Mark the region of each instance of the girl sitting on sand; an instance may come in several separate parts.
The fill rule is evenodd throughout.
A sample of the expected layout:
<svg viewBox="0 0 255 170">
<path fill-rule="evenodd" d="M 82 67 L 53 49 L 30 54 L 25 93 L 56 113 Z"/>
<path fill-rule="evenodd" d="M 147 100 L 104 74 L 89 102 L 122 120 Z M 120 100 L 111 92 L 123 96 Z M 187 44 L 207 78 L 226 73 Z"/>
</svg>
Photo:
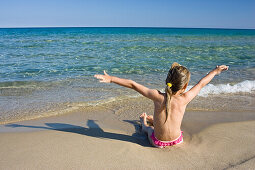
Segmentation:
<svg viewBox="0 0 255 170">
<path fill-rule="evenodd" d="M 183 138 L 181 129 L 180 129 L 183 117 L 187 104 L 198 94 L 200 90 L 212 80 L 214 76 L 220 74 L 223 70 L 228 70 L 228 66 L 224 65 L 218 66 L 209 73 L 203 78 L 194 86 L 190 90 L 186 92 L 185 91 L 188 85 L 190 78 L 190 72 L 186 67 L 182 66 L 175 62 L 172 65 L 168 73 L 166 80 L 166 84 L 165 93 L 161 93 L 161 92 L 155 89 L 150 89 L 131 80 L 123 79 L 108 75 L 104 70 L 104 75 L 95 75 L 94 77 L 105 83 L 115 83 L 122 86 L 133 89 L 154 102 L 154 116 L 149 116 L 145 113 L 140 114 L 140 119 L 142 126 L 142 130 L 148 134 L 148 138 L 151 144 L 156 147 L 161 148 L 174 145 L 179 144 L 183 142 Z M 149 126 L 148 122 L 153 126 Z"/>
</svg>

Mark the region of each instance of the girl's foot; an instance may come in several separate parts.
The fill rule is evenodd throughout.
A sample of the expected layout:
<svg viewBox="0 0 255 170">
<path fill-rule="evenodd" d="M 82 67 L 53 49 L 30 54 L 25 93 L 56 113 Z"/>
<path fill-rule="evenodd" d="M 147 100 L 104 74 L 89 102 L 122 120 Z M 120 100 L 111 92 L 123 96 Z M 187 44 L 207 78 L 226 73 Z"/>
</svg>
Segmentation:
<svg viewBox="0 0 255 170">
<path fill-rule="evenodd" d="M 152 126 L 153 124 L 153 115 L 147 115 L 147 120 Z"/>
<path fill-rule="evenodd" d="M 147 133 L 147 127 L 149 127 L 147 123 L 146 117 L 147 119 L 147 114 L 146 113 L 142 113 L 140 116 L 140 121 L 142 125 L 142 131 Z"/>
</svg>

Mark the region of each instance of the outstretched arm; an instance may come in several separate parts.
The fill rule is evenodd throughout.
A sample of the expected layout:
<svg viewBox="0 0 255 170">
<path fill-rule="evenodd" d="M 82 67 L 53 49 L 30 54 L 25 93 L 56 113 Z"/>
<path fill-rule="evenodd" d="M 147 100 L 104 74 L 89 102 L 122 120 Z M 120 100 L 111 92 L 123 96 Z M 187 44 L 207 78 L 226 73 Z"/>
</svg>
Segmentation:
<svg viewBox="0 0 255 170">
<path fill-rule="evenodd" d="M 218 66 L 209 73 L 203 78 L 194 86 L 187 92 L 183 95 L 184 98 L 186 103 L 188 104 L 199 92 L 202 88 L 210 82 L 214 77 L 214 76 L 220 74 L 222 71 L 227 70 L 228 70 L 229 66 L 223 65 L 219 66 Z"/>
<path fill-rule="evenodd" d="M 99 82 L 108 83 L 114 83 L 119 85 L 122 86 L 133 89 L 141 94 L 146 97 L 154 101 L 159 101 L 160 99 L 160 95 L 158 91 L 154 89 L 150 89 L 140 84 L 139 84 L 132 80 L 124 79 L 108 75 L 104 70 L 104 75 L 95 75 L 93 76 L 101 81 Z"/>
</svg>

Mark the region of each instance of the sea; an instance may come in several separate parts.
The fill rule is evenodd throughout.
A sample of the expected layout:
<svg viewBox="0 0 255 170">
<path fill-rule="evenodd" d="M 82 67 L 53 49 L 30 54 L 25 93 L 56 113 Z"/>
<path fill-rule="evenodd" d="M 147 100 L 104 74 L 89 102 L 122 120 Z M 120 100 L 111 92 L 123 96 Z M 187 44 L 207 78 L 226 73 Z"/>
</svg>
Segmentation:
<svg viewBox="0 0 255 170">
<path fill-rule="evenodd" d="M 188 106 L 187 110 L 212 111 L 237 111 L 241 114 L 245 111 L 255 111 L 255 30 L 237 29 L 211 29 L 189 28 L 154 28 L 96 27 L 60 27 L 56 28 L 0 28 L 0 124 L 18 121 L 64 114 L 76 109 L 90 107 L 96 107 L 108 102 L 115 102 L 141 97 L 135 91 L 112 84 L 99 83 L 93 76 L 97 74 L 103 74 L 104 69 L 110 75 L 133 80 L 148 87 L 164 91 L 166 75 L 173 62 L 177 62 L 189 69 L 191 73 L 191 78 L 188 88 L 189 89 L 216 66 L 224 64 L 229 66 L 229 70 L 215 77 Z"/>
</svg>

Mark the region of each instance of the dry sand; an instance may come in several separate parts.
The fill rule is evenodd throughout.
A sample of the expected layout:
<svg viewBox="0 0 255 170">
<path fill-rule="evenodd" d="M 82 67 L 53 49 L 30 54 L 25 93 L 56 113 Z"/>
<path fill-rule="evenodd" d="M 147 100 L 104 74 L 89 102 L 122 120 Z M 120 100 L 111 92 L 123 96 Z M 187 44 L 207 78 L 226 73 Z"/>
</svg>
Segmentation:
<svg viewBox="0 0 255 170">
<path fill-rule="evenodd" d="M 144 110 L 150 114 L 152 110 L 152 106 L 151 102 L 142 98 L 126 100 L 114 102 L 98 106 L 82 108 L 65 115 L 20 122 L 4 125 L 0 125 L 0 169 L 110 169 L 255 169 L 255 151 L 254 147 L 255 139 L 255 112 L 230 112 L 186 111 L 182 126 L 184 133 L 184 143 L 179 145 L 163 149 L 159 149 L 151 147 L 145 134 L 141 133 L 138 118 L 139 114 Z"/>
</svg>

